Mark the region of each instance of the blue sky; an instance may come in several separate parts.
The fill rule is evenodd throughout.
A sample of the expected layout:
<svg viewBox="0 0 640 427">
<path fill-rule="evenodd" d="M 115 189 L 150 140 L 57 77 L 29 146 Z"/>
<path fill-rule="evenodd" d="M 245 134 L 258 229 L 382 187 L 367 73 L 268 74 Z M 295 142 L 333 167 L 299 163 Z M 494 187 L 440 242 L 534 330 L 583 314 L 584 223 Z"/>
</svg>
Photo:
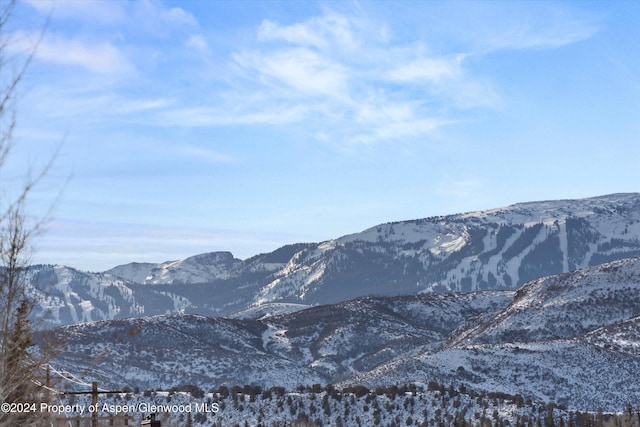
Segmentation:
<svg viewBox="0 0 640 427">
<path fill-rule="evenodd" d="M 524 201 L 585 197 L 638 190 L 640 179 L 640 4 L 636 2 L 441 2 L 111 1 L 28 1 L 20 2 L 5 34 L 10 55 L 17 62 L 31 49 L 48 19 L 46 30 L 20 89 L 17 107 L 16 149 L 1 178 L 5 188 L 17 188 L 26 169 L 36 170 L 58 149 L 55 166 L 30 198 L 29 213 L 40 218 L 51 209 L 45 233 L 34 239 L 34 262 L 58 263 L 94 271 L 133 261 L 163 262 L 209 251 L 229 250 L 242 259 L 291 242 L 327 240 L 385 222 L 491 208 Z"/>
</svg>

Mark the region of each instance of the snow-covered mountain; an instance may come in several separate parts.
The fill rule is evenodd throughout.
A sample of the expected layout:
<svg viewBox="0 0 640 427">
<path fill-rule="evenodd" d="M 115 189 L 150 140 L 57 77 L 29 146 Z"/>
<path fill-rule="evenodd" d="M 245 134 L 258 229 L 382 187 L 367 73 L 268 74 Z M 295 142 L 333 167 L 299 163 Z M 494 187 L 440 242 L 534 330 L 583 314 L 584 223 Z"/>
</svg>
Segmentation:
<svg viewBox="0 0 640 427">
<path fill-rule="evenodd" d="M 226 277 L 229 272 L 240 265 L 242 261 L 233 257 L 230 252 L 213 252 L 193 256 L 180 261 L 169 261 L 158 264 L 148 263 L 131 263 L 115 267 L 105 272 L 105 273 L 120 277 L 132 282 L 143 284 L 175 284 L 202 283 Z"/>
<path fill-rule="evenodd" d="M 103 273 L 83 273 L 66 267 L 36 266 L 32 268 L 35 292 L 43 301 L 42 310 L 52 309 L 54 315 L 50 322 L 59 324 L 142 315 L 182 312 L 215 316 L 226 316 L 268 303 L 314 305 L 335 303 L 365 296 L 413 295 L 422 293 L 500 289 L 515 289 L 530 280 L 632 256 L 640 256 L 640 192 L 583 199 L 522 203 L 498 209 L 378 225 L 362 232 L 319 243 L 297 243 L 244 260 L 238 260 L 226 251 L 197 255 L 183 260 L 158 264 L 134 263 L 116 267 Z M 47 289 L 54 289 L 55 302 Z"/>
<path fill-rule="evenodd" d="M 313 307 L 292 313 L 257 319 L 230 319 L 178 314 L 114 320 L 72 325 L 59 328 L 54 331 L 64 343 L 65 350 L 56 363 L 60 368 L 75 372 L 87 372 L 100 383 L 119 389 L 124 386 L 146 388 L 169 387 L 187 384 L 197 384 L 204 387 L 222 384 L 259 384 L 264 387 L 279 386 L 294 389 L 301 384 L 328 383 L 371 369 L 385 362 L 444 344 L 449 333 L 462 324 L 470 317 L 499 310 L 513 298 L 513 291 L 488 291 L 468 294 L 440 294 L 361 299 L 333 305 Z"/>
<path fill-rule="evenodd" d="M 332 305 L 317 306 L 286 314 L 240 319 L 212 318 L 193 315 L 169 315 L 72 325 L 57 329 L 56 333 L 65 339 L 65 350 L 55 362 L 57 369 L 75 372 L 85 382 L 96 380 L 110 388 L 137 387 L 144 389 L 194 384 L 208 390 L 221 384 L 234 385 L 254 384 L 262 387 L 283 386 L 290 390 L 300 385 L 336 383 L 341 387 L 360 384 L 370 387 L 430 381 L 457 386 L 464 384 L 469 390 L 518 394 L 536 401 L 551 401 L 581 410 L 622 410 L 627 403 L 640 400 L 640 384 L 633 379 L 640 377 L 640 258 L 630 258 L 530 282 L 516 290 L 363 298 Z"/>
<path fill-rule="evenodd" d="M 528 283 L 518 290 L 512 303 L 503 310 L 491 318 L 483 321 L 475 321 L 456 333 L 456 341 L 449 344 L 489 344 L 503 342 L 542 341 L 554 339 L 568 339 L 581 336 L 592 331 L 632 319 L 640 316 L 640 272 L 638 258 L 633 258 L 609 263 L 555 276 L 538 279 Z"/>
<path fill-rule="evenodd" d="M 135 317 L 159 314 L 181 312 L 192 303 L 183 296 L 150 286 L 135 284 L 106 273 L 91 273 L 79 271 L 69 267 L 49 265 L 38 265 L 29 268 L 26 274 L 30 292 L 36 300 L 33 316 L 41 327 L 48 327 L 101 320 Z"/>
<path fill-rule="evenodd" d="M 260 285 L 254 302 L 279 301 L 314 303 L 329 303 L 370 294 L 391 295 L 430 292 L 467 291 L 486 289 L 513 289 L 535 278 L 564 272 L 617 259 L 640 255 L 640 194 L 617 194 L 588 199 L 525 203 L 493 210 L 385 224 L 354 234 L 308 247 L 296 253 L 285 266 Z"/>
<path fill-rule="evenodd" d="M 624 401 L 639 401 L 640 387 L 631 380 L 640 374 L 640 258 L 632 258 L 612 262 L 566 274 L 534 280 L 518 290 L 510 304 L 498 312 L 485 314 L 471 319 L 451 334 L 446 344 L 437 350 L 389 362 L 350 380 L 372 385 L 406 381 L 416 376 L 437 378 L 444 383 L 463 381 L 470 387 L 512 393 L 521 391 L 540 400 L 570 405 L 577 408 L 621 408 Z"/>
</svg>

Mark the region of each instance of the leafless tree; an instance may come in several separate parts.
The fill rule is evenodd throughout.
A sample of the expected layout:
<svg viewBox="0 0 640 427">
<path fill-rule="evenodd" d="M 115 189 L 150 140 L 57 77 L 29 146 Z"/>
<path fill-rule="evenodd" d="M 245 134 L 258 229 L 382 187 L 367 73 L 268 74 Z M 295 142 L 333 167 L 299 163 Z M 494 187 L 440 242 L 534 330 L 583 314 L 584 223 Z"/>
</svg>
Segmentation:
<svg viewBox="0 0 640 427">
<path fill-rule="evenodd" d="M 29 264 L 29 243 L 42 224 L 27 224 L 25 211 L 27 198 L 36 184 L 44 178 L 51 166 L 52 158 L 48 164 L 34 174 L 27 171 L 24 181 L 20 187 L 9 192 L 5 182 L 0 181 L 0 403 L 7 403 L 0 412 L 0 426 L 23 427 L 38 425 L 43 414 L 39 410 L 39 403 L 48 395 L 43 387 L 43 368 L 47 362 L 48 353 L 34 347 L 34 329 L 30 317 L 34 304 L 33 296 L 29 294 L 25 274 Z M 27 58 L 16 64 L 17 59 L 9 57 L 8 48 L 9 42 L 7 27 L 16 6 L 16 0 L 1 0 L 0 5 L 0 172 L 8 164 L 15 141 L 14 134 L 16 123 L 15 104 L 18 87 L 33 56 L 36 47 Z"/>
</svg>

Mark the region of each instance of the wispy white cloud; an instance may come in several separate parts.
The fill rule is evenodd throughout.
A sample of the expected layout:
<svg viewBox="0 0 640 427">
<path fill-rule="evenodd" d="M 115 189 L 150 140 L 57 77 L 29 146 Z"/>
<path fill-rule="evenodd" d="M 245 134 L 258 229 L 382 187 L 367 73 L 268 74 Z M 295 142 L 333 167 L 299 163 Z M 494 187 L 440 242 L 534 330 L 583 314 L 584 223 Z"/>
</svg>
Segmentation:
<svg viewBox="0 0 640 427">
<path fill-rule="evenodd" d="M 453 55 L 452 57 L 446 58 L 425 58 L 417 59 L 401 64 L 387 72 L 386 76 L 393 81 L 402 83 L 429 82 L 437 83 L 445 79 L 452 79 L 459 78 L 462 74 L 461 65 L 464 55 Z"/>
<path fill-rule="evenodd" d="M 198 26 L 197 20 L 192 14 L 179 7 L 167 8 L 161 1 L 155 0 L 124 1 L 84 0 L 24 0 L 28 4 L 42 14 L 51 14 L 54 19 L 70 20 L 86 22 L 90 22 L 95 26 L 114 25 L 133 25 L 140 29 L 144 29 L 164 27 L 189 26 Z"/>
<path fill-rule="evenodd" d="M 119 48 L 107 41 L 89 41 L 69 38 L 53 34 L 48 34 L 38 43 L 39 34 L 22 32 L 17 32 L 12 35 L 13 42 L 9 45 L 12 50 L 30 53 L 35 47 L 35 58 L 46 63 L 59 65 L 80 67 L 96 73 L 107 74 L 122 74 L 135 72 L 135 66 Z"/>
<path fill-rule="evenodd" d="M 108 123 L 115 119 L 119 121 L 142 118 L 165 110 L 175 105 L 175 100 L 169 98 L 153 97 L 145 97 L 115 92 L 106 94 L 100 87 L 91 86 L 76 88 L 63 86 L 59 87 L 51 86 L 41 86 L 32 91 L 32 98 L 42 100 L 33 106 L 34 110 L 47 117 L 66 125 L 69 120 L 73 120 L 74 127 L 80 124 L 97 123 Z"/>
<path fill-rule="evenodd" d="M 371 96 L 363 99 L 353 107 L 354 111 L 353 121 L 358 125 L 353 127 L 349 142 L 350 146 L 355 143 L 369 145 L 380 142 L 410 140 L 417 137 L 431 134 L 441 127 L 453 123 L 453 121 L 423 112 L 423 106 L 421 102 L 408 99 L 394 100 L 385 94 L 381 96 Z"/>
<path fill-rule="evenodd" d="M 330 12 L 322 16 L 285 26 L 269 21 L 263 21 L 256 31 L 256 46 L 237 51 L 230 56 L 238 97 L 246 99 L 242 92 L 260 93 L 259 103 L 241 102 L 254 110 L 269 109 L 271 104 L 293 106 L 300 114 L 286 116 L 293 120 L 298 119 L 315 139 L 336 144 L 371 144 L 384 140 L 410 139 L 429 135 L 445 124 L 452 123 L 452 119 L 439 116 L 428 108 L 436 97 L 452 100 L 455 96 L 448 90 L 471 79 L 463 71 L 464 55 L 428 56 L 420 46 L 387 43 L 391 38 L 387 25 L 370 23 L 358 17 L 349 17 Z"/>
<path fill-rule="evenodd" d="M 477 108 L 498 108 L 504 105 L 500 95 L 488 79 L 474 73 L 468 63 L 492 51 L 508 49 L 556 48 L 591 37 L 598 28 L 591 21 L 575 18 L 561 8 L 551 17 L 542 12 L 518 11 L 512 20 L 503 21 L 504 16 L 497 14 L 489 19 L 493 24 L 474 26 L 471 32 L 481 37 L 479 44 L 469 44 L 466 51 L 434 52 L 421 40 L 395 42 L 391 29 L 384 23 L 376 23 L 357 15 L 346 16 L 328 10 L 324 15 L 287 25 L 265 19 L 256 29 L 256 45 L 241 49 L 232 54 L 231 61 L 238 98 L 243 97 L 243 91 L 262 94 L 260 103 L 251 105 L 255 118 L 262 117 L 255 112 L 272 104 L 294 106 L 304 114 L 288 116 L 292 121 L 298 119 L 317 140 L 369 144 L 379 141 L 428 137 L 440 128 L 464 120 L 465 111 Z"/>
<path fill-rule="evenodd" d="M 476 54 L 504 50 L 537 49 L 554 49 L 581 41 L 593 37 L 601 28 L 600 17 L 573 7 L 569 3 L 543 2 L 507 2 L 509 3 L 479 4 L 469 4 L 464 13 L 459 13 L 458 37 L 467 41 Z"/>
<path fill-rule="evenodd" d="M 208 53 L 210 50 L 209 46 L 205 38 L 202 34 L 195 34 L 188 37 L 186 44 L 186 46 L 202 53 Z"/>
<path fill-rule="evenodd" d="M 247 75 L 252 75 L 255 80 L 266 85 L 275 85 L 279 87 L 287 87 L 304 96 L 322 95 L 337 96 L 347 90 L 347 81 L 348 77 L 346 67 L 325 56 L 306 48 L 285 48 L 265 54 L 258 52 L 246 52 L 233 55 L 234 62 L 243 69 Z"/>
<path fill-rule="evenodd" d="M 268 20 L 264 20 L 257 30 L 257 38 L 260 42 L 279 40 L 294 45 L 314 47 L 322 50 L 339 48 L 342 49 L 352 49 L 358 47 L 360 44 L 355 34 L 356 23 L 353 17 L 350 19 L 342 15 L 335 13 L 329 12 L 321 16 L 313 18 L 301 23 L 296 23 L 291 25 L 283 26 Z"/>
<path fill-rule="evenodd" d="M 187 12 L 183 9 L 179 7 L 175 7 L 168 9 L 163 8 L 160 3 L 155 3 L 150 9 L 154 10 L 158 14 L 160 21 L 169 25 L 178 25 L 197 26 L 197 21 L 193 15 Z M 152 4 L 149 2 L 140 2 L 146 4 Z"/>
<path fill-rule="evenodd" d="M 534 23 L 525 21 L 514 23 L 501 31 L 490 35 L 484 39 L 485 49 L 488 51 L 530 49 L 550 49 L 557 48 L 587 39 L 591 37 L 599 30 L 599 26 L 593 23 L 588 23 L 580 21 L 564 21 L 560 24 L 551 24 L 544 27 L 539 27 Z"/>
<path fill-rule="evenodd" d="M 153 49 L 154 40 L 177 36 L 186 38 L 186 45 L 204 52 L 208 47 L 203 36 L 198 34 L 198 22 L 192 14 L 179 7 L 166 7 L 160 0 L 119 1 L 83 0 L 27 0 L 26 2 L 42 15 L 49 15 L 56 24 L 47 29 L 37 47 L 36 58 L 49 64 L 68 66 L 78 66 L 92 72 L 104 74 L 134 74 L 139 68 L 138 63 L 145 67 L 154 62 L 150 56 L 160 56 L 159 52 Z M 36 41 L 40 36 L 39 32 L 22 31 L 14 34 L 11 46 L 29 52 L 33 49 Z M 76 28 L 73 32 L 68 31 L 69 27 Z"/>
<path fill-rule="evenodd" d="M 24 1 L 39 12 L 46 15 L 51 14 L 54 19 L 69 19 L 87 21 L 91 22 L 95 25 L 99 25 L 121 23 L 126 21 L 128 13 L 127 14 L 126 3 L 115 1 L 89 0 L 78 1 L 74 0 L 26 0 Z"/>
<path fill-rule="evenodd" d="M 300 23 L 294 24 L 290 26 L 282 27 L 272 21 L 264 20 L 258 29 L 257 34 L 258 41 L 265 41 L 282 40 L 295 45 L 312 46 L 319 48 L 323 48 L 327 46 L 326 42 L 323 37 L 319 35 L 307 25 Z"/>
<path fill-rule="evenodd" d="M 455 54 L 443 57 L 430 57 L 424 58 L 422 54 L 415 54 L 413 60 L 411 55 L 407 61 L 401 61 L 399 65 L 387 71 L 384 76 L 391 82 L 413 88 L 429 95 L 433 98 L 449 104 L 453 107 L 463 110 L 480 107 L 494 108 L 502 104 L 500 97 L 489 83 L 484 82 L 481 78 L 472 75 L 465 68 L 464 60 L 470 55 L 464 54 Z"/>
<path fill-rule="evenodd" d="M 431 134 L 438 129 L 447 124 L 451 124 L 453 121 L 425 118 L 423 119 L 416 119 L 404 121 L 390 122 L 386 122 L 380 126 L 376 126 L 369 132 L 365 132 L 354 136 L 353 141 L 369 145 L 374 143 L 387 141 L 406 141 L 418 137 Z"/>
<path fill-rule="evenodd" d="M 181 107 L 165 109 L 158 114 L 156 124 L 171 126 L 200 127 L 217 126 L 252 125 L 276 125 L 300 122 L 308 111 L 303 105 L 271 105 L 267 108 L 254 110 L 242 109 L 225 109 L 218 107 Z"/>
</svg>

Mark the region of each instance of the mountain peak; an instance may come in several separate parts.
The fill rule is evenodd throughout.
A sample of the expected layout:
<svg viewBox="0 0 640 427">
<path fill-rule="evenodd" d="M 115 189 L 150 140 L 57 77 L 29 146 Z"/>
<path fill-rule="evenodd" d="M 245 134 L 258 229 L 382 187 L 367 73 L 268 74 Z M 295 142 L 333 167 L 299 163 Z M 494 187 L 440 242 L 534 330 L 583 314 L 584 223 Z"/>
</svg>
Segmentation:
<svg viewBox="0 0 640 427">
<path fill-rule="evenodd" d="M 91 281 L 113 293 L 112 283 L 118 280 L 127 290 L 118 291 L 118 307 L 98 312 L 95 303 L 91 319 L 108 318 L 106 313 L 130 314 L 158 314 L 183 310 L 210 315 L 226 315 L 266 303 L 313 305 L 334 303 L 369 295 L 387 296 L 439 292 L 464 292 L 495 289 L 514 289 L 529 281 L 619 259 L 640 256 L 640 193 L 622 193 L 583 199 L 521 203 L 497 209 L 383 224 L 356 233 L 319 243 L 303 243 L 287 245 L 270 253 L 260 254 L 243 261 L 226 252 L 203 253 L 182 260 L 159 263 L 130 263 L 93 276 L 82 272 L 87 277 L 71 281 L 76 286 Z M 93 293 L 68 290 L 84 297 L 62 297 L 51 304 L 80 312 L 91 305 Z M 153 291 L 139 285 L 152 285 Z M 75 319 L 71 314 L 60 318 Z M 47 274 L 51 277 L 58 275 L 55 271 Z"/>
<path fill-rule="evenodd" d="M 144 284 L 170 284 L 201 283 L 210 282 L 223 277 L 240 264 L 242 260 L 236 259 L 229 251 L 221 251 L 198 254 L 179 261 L 168 261 L 156 264 L 152 263 L 131 263 L 115 267 L 105 272 L 132 282 Z"/>
</svg>

